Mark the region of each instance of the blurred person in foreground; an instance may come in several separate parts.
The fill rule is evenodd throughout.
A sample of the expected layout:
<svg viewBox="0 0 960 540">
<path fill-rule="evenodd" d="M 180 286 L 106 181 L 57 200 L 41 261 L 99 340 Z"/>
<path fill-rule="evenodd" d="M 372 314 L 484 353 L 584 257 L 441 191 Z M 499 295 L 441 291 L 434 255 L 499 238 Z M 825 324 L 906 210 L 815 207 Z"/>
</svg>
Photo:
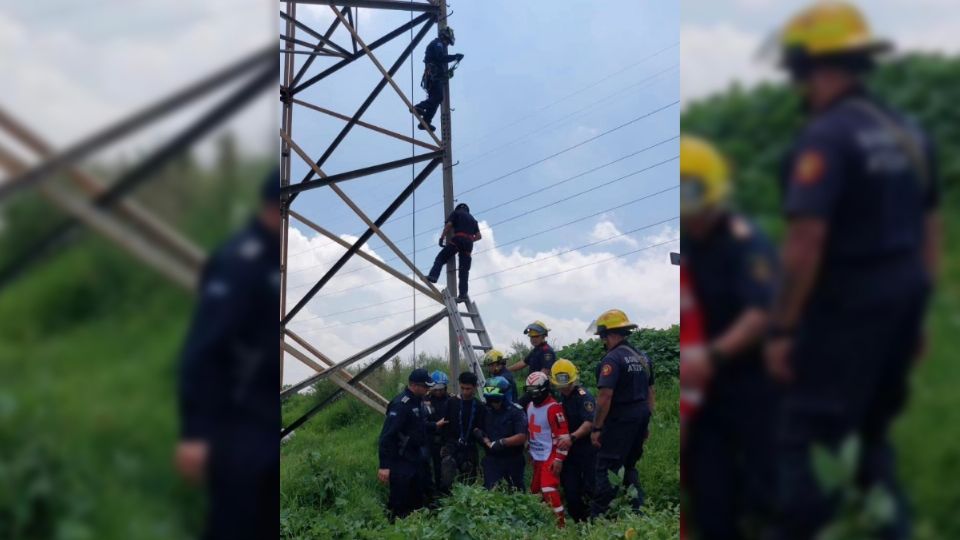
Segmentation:
<svg viewBox="0 0 960 540">
<path fill-rule="evenodd" d="M 642 455 L 644 443 L 649 434 L 649 424 L 655 405 L 655 379 L 652 362 L 645 353 L 634 348 L 628 341 L 628 336 L 638 328 L 622 310 L 612 309 L 601 314 L 587 330 L 598 336 L 607 351 L 597 367 L 597 384 L 596 411 L 591 433 L 591 442 L 598 450 L 596 463 L 595 494 L 591 504 L 591 517 L 598 517 L 606 513 L 617 492 L 617 488 L 610 483 L 609 473 L 616 473 L 623 467 L 623 487 L 628 490 L 631 485 L 637 490 L 631 502 L 634 509 L 639 510 L 643 503 L 644 495 L 636 466 Z"/>
<path fill-rule="evenodd" d="M 707 539 L 756 537 L 771 513 L 775 464 L 773 457 L 774 388 L 764 369 L 762 345 L 774 293 L 776 261 L 774 247 L 752 221 L 730 209 L 731 180 L 727 161 L 709 141 L 684 134 L 680 143 L 682 253 L 685 267 L 703 317 L 705 346 L 696 354 L 684 351 L 684 377 L 699 380 L 705 390 L 695 418 L 689 423 L 682 457 L 690 504 L 689 523 L 696 537 Z"/>
<path fill-rule="evenodd" d="M 825 495 L 812 470 L 811 448 L 819 446 L 834 450 L 848 437 L 858 437 L 861 447 L 855 481 L 862 490 L 880 487 L 894 499 L 895 516 L 872 536 L 884 538 L 906 538 L 911 534 L 906 502 L 896 480 L 895 461 L 888 434 L 891 423 L 905 405 L 909 371 L 922 346 L 922 324 L 938 258 L 938 169 L 930 139 L 918 125 L 871 95 L 864 80 L 879 54 L 891 48 L 890 43 L 874 38 L 862 14 L 850 4 L 832 2 L 815 4 L 790 20 L 780 35 L 781 62 L 803 99 L 808 119 L 785 163 L 783 174 L 783 207 L 787 224 L 782 256 L 783 280 L 771 317 L 771 331 L 765 354 L 769 370 L 786 388 L 780 427 L 783 437 L 779 456 L 781 521 L 779 535 L 784 538 L 812 538 L 835 517 L 837 498 Z"/>
<path fill-rule="evenodd" d="M 213 252 L 203 270 L 198 288 L 199 300 L 182 354 L 179 377 L 179 395 L 181 434 L 175 457 L 177 470 L 188 482 L 205 484 L 208 497 L 205 539 L 275 538 L 279 533 L 279 446 L 277 431 L 281 423 L 279 397 L 280 375 L 278 339 L 280 234 L 281 228 L 280 181 L 278 168 L 270 174 L 262 189 L 260 208 L 248 225 Z"/>
</svg>

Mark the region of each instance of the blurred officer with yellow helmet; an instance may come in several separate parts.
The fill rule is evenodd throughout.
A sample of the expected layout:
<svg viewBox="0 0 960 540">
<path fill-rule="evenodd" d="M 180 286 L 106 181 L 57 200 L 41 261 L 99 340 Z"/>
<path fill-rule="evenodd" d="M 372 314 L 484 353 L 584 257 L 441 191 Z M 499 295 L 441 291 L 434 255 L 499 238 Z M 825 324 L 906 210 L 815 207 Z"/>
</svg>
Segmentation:
<svg viewBox="0 0 960 540">
<path fill-rule="evenodd" d="M 574 521 L 584 521 L 590 517 L 589 499 L 593 496 L 595 483 L 596 467 L 596 451 L 590 440 L 596 409 L 596 401 L 592 394 L 580 384 L 579 371 L 574 363 L 562 358 L 557 360 L 551 368 L 550 383 L 556 389 L 568 423 L 570 435 L 562 438 L 557 446 L 569 452 L 560 475 L 567 510 Z"/>
<path fill-rule="evenodd" d="M 741 524 L 767 521 L 772 513 L 774 471 L 772 426 L 774 419 L 774 389 L 763 368 L 762 345 L 774 292 L 776 261 L 774 248 L 754 223 L 732 209 L 732 181 L 728 161 L 710 141 L 690 135 L 682 135 L 680 144 L 682 252 L 704 320 L 706 354 L 684 356 L 684 371 L 696 370 L 700 379 L 709 381 L 700 410 L 690 424 L 682 459 L 690 492 L 683 509 L 699 538 L 737 538 L 751 535 Z"/>
<path fill-rule="evenodd" d="M 807 120 L 787 157 L 782 177 L 783 209 L 787 223 L 783 252 L 783 279 L 771 318 L 771 331 L 765 354 L 769 372 L 785 385 L 779 454 L 783 538 L 813 538 L 830 520 L 836 508 L 820 490 L 811 467 L 811 448 L 818 446 L 836 448 L 849 434 L 859 435 L 863 445 L 857 472 L 865 490 L 880 486 L 896 496 L 898 517 L 876 537 L 903 538 L 910 536 L 905 507 L 899 493 L 888 436 L 889 426 L 906 401 L 908 371 L 921 339 L 921 328 L 937 257 L 939 183 L 932 141 L 918 124 L 870 94 L 865 77 L 892 44 L 874 35 L 861 11 L 847 2 L 819 2 L 794 15 L 778 34 L 779 59 L 804 101 Z"/>
</svg>

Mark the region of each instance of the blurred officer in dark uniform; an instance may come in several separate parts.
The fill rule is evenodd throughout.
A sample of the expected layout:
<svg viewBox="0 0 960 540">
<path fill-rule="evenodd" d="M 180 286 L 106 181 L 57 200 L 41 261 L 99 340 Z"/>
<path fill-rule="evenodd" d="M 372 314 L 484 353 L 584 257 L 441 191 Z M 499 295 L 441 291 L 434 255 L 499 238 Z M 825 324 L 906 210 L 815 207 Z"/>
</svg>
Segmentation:
<svg viewBox="0 0 960 540">
<path fill-rule="evenodd" d="M 642 505 L 644 496 L 636 466 L 642 454 L 643 445 L 648 433 L 648 425 L 655 403 L 654 375 L 652 363 L 646 354 L 633 348 L 626 340 L 630 333 L 637 328 L 621 310 L 606 310 L 590 327 L 604 344 L 607 352 L 598 366 L 597 384 L 598 390 L 596 413 L 591 438 L 593 445 L 598 449 L 595 485 L 596 492 L 591 505 L 591 513 L 594 518 L 605 513 L 616 494 L 617 488 L 611 485 L 608 474 L 624 467 L 624 488 L 634 486 L 638 492 L 632 503 L 637 511 Z"/>
<path fill-rule="evenodd" d="M 448 403 L 450 399 L 448 392 L 449 378 L 445 373 L 436 369 L 431 375 L 434 385 L 424 399 L 424 406 L 427 412 L 427 421 L 436 423 L 445 417 Z M 434 430 L 431 434 L 429 445 L 433 473 L 431 487 L 438 491 L 441 484 L 441 456 L 440 451 L 443 445 L 442 430 Z"/>
<path fill-rule="evenodd" d="M 697 370 L 696 379 L 710 381 L 696 417 L 690 424 L 683 459 L 690 498 L 690 523 L 700 539 L 755 537 L 773 511 L 775 469 L 773 428 L 776 392 L 764 368 L 762 346 L 774 293 L 776 260 L 774 247 L 753 223 L 730 209 L 731 181 L 726 161 L 708 141 L 687 135 L 681 136 L 681 249 L 704 320 L 707 346 L 699 356 L 684 353 L 684 371 Z"/>
<path fill-rule="evenodd" d="M 476 397 L 478 378 L 473 372 L 464 371 L 459 376 L 460 395 L 450 399 L 447 409 L 446 424 L 444 431 L 444 445 L 441 451 L 442 458 L 441 467 L 442 478 L 441 491 L 448 491 L 455 480 L 470 481 L 476 479 L 479 462 L 479 455 L 477 444 L 481 442 L 475 438 L 474 429 L 485 424 L 485 407 Z"/>
<path fill-rule="evenodd" d="M 511 404 L 506 401 L 505 388 L 510 387 L 502 377 L 492 377 L 482 391 L 486 402 L 486 413 L 482 429 L 476 428 L 475 436 L 484 446 L 486 450 L 481 464 L 484 478 L 485 489 L 493 489 L 501 480 L 505 480 L 510 487 L 517 490 L 523 490 L 525 461 L 523 455 L 524 446 L 527 439 L 526 435 L 527 421 L 523 411 L 517 404 Z"/>
<path fill-rule="evenodd" d="M 505 397 L 508 404 L 517 403 L 518 395 L 514 374 L 506 368 L 506 357 L 501 351 L 494 349 L 486 352 L 484 356 L 484 365 L 489 367 L 489 377 L 501 377 L 507 382 L 508 386 Z"/>
<path fill-rule="evenodd" d="M 566 503 L 566 509 L 575 521 L 584 521 L 590 517 L 589 500 L 593 497 L 596 471 L 596 450 L 590 441 L 596 410 L 596 399 L 584 388 L 578 384 L 579 376 L 577 368 L 570 360 L 560 358 L 553 364 L 550 377 L 551 384 L 559 391 L 561 404 L 569 426 L 570 435 L 561 439 L 558 444 L 559 449 L 568 451 L 560 477 Z"/>
<path fill-rule="evenodd" d="M 809 119 L 789 155 L 783 172 L 784 208 L 787 224 L 783 254 L 783 284 L 771 316 L 771 338 L 765 353 L 769 370 L 787 386 L 781 425 L 784 437 L 780 451 L 781 535 L 788 538 L 811 538 L 831 519 L 834 509 L 811 472 L 811 447 L 824 446 L 834 449 L 849 436 L 857 436 L 862 444 L 857 481 L 862 489 L 881 486 L 897 500 L 896 520 L 874 537 L 905 538 L 910 534 L 905 502 L 896 481 L 894 458 L 888 438 L 889 426 L 906 402 L 908 371 L 921 346 L 922 323 L 938 257 L 938 177 L 931 141 L 920 127 L 870 94 L 863 82 L 877 55 L 891 46 L 873 37 L 865 19 L 853 6 L 841 3 L 817 4 L 794 17 L 781 33 L 782 62 L 804 100 Z"/>
<path fill-rule="evenodd" d="M 459 295 L 456 302 L 467 301 L 469 272 L 471 267 L 472 259 L 471 255 L 474 242 L 482 238 L 476 219 L 470 213 L 469 207 L 464 203 L 459 203 L 448 217 L 439 240 L 439 245 L 442 249 L 438 254 L 427 277 L 430 282 L 434 283 L 438 281 L 441 269 L 454 255 L 458 254 L 458 281 Z M 452 237 L 447 237 L 452 233 Z"/>
<path fill-rule="evenodd" d="M 424 369 L 414 369 L 408 377 L 408 386 L 388 404 L 386 417 L 379 439 L 379 460 L 378 481 L 389 485 L 388 511 L 391 519 L 401 518 L 424 506 L 430 482 L 428 441 L 430 432 L 444 425 L 443 419 L 435 424 L 428 423 L 422 399 L 435 383 Z"/>
<path fill-rule="evenodd" d="M 262 189 L 260 209 L 250 223 L 211 255 L 203 270 L 198 287 L 199 299 L 182 353 L 179 375 L 179 404 L 181 431 L 175 459 L 178 471 L 191 482 L 205 481 L 209 500 L 205 539 L 275 538 L 278 534 L 279 490 L 279 444 L 277 433 L 281 421 L 279 404 L 280 370 L 278 339 L 280 235 L 281 225 L 279 168 L 269 176 Z"/>
<path fill-rule="evenodd" d="M 430 42 L 426 49 L 424 59 L 425 68 L 420 85 L 427 91 L 428 95 L 426 99 L 415 106 L 418 113 L 428 124 L 431 132 L 435 130 L 432 120 L 443 100 L 444 95 L 444 85 L 450 76 L 448 62 L 463 60 L 464 54 L 447 55 L 447 46 L 454 45 L 455 41 L 454 30 L 450 27 L 440 28 L 439 36 Z M 418 125 L 418 129 L 424 130 L 423 125 Z"/>
</svg>

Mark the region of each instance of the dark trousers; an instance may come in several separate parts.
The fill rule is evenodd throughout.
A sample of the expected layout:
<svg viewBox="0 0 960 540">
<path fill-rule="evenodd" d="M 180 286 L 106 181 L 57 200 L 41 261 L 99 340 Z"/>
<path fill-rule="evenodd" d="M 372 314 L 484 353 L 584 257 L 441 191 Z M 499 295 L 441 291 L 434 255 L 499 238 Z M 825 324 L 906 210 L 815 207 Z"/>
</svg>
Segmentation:
<svg viewBox="0 0 960 540">
<path fill-rule="evenodd" d="M 261 435 L 242 429 L 212 444 L 208 473 L 208 513 L 204 540 L 236 539 L 240 540 L 249 539 L 276 538 L 279 534 L 279 523 L 277 519 L 279 508 L 279 450 L 274 433 L 267 440 Z"/>
<path fill-rule="evenodd" d="M 443 492 L 448 492 L 455 481 L 470 483 L 477 478 L 478 472 L 479 454 L 475 445 L 471 443 L 465 446 L 454 443 L 445 445 L 441 452 L 441 485 L 439 489 Z"/>
<path fill-rule="evenodd" d="M 437 110 L 442 103 L 444 90 L 443 79 L 439 78 L 433 78 L 426 89 L 428 94 L 426 99 L 422 101 L 415 106 L 419 111 L 421 115 L 428 124 L 432 123 L 432 120 L 435 115 Z"/>
<path fill-rule="evenodd" d="M 391 519 L 402 518 L 416 510 L 424 507 L 426 502 L 427 489 L 429 485 L 429 468 L 426 463 L 412 462 L 405 460 L 400 460 L 390 468 L 389 487 L 389 497 L 387 506 Z"/>
<path fill-rule="evenodd" d="M 689 504 L 688 521 L 698 538 L 709 540 L 755 537 L 771 518 L 775 494 L 775 440 L 773 434 L 773 423 L 775 419 L 775 399 L 773 386 L 758 369 L 747 376 L 724 377 L 719 374 L 697 415 L 690 425 L 682 457 Z"/>
<path fill-rule="evenodd" d="M 624 469 L 623 486 L 626 489 L 633 485 L 637 491 L 637 495 L 632 502 L 633 507 L 638 510 L 643 504 L 644 494 L 639 481 L 639 476 L 636 465 L 641 456 L 650 418 L 649 409 L 644 407 L 642 416 L 610 418 L 605 422 L 601 436 L 601 446 L 597 454 L 595 485 L 596 492 L 591 505 L 591 513 L 594 518 L 605 513 L 617 493 L 617 488 L 610 483 L 608 472 L 616 473 L 622 468 Z"/>
<path fill-rule="evenodd" d="M 433 279 L 438 279 L 443 265 L 447 263 L 453 256 L 454 254 L 458 254 L 459 263 L 458 280 L 459 295 L 464 298 L 468 293 L 468 281 L 472 260 L 471 254 L 473 245 L 473 241 L 468 238 L 460 236 L 453 236 L 441 250 L 437 256 L 428 275 Z"/>
<path fill-rule="evenodd" d="M 501 480 L 505 480 L 510 488 L 521 491 L 524 489 L 524 471 L 525 463 L 522 453 L 516 453 L 514 454 L 494 455 L 488 454 L 484 456 L 481 464 L 484 477 L 484 485 L 486 489 L 493 489 Z"/>
<path fill-rule="evenodd" d="M 925 287 L 914 288 L 910 294 L 903 286 L 893 289 L 901 293 L 899 297 L 856 307 L 814 304 L 808 311 L 799 329 L 792 356 L 795 379 L 786 392 L 781 410 L 781 427 L 778 466 L 780 517 L 779 538 L 811 538 L 832 519 L 838 500 L 822 489 L 812 469 L 811 452 L 815 445 L 835 451 L 850 435 L 860 437 L 861 449 L 856 476 L 856 484 L 864 491 L 876 486 L 884 488 L 896 501 L 896 517 L 876 538 L 902 539 L 910 536 L 910 522 L 905 499 L 896 479 L 895 462 L 889 438 L 889 427 L 906 402 L 909 370 L 917 350 L 927 295 Z"/>
<path fill-rule="evenodd" d="M 595 492 L 596 458 L 597 453 L 589 441 L 585 440 L 577 443 L 572 447 L 561 471 L 560 479 L 565 499 L 565 507 L 570 516 L 576 521 L 584 521 L 590 517 L 590 510 L 589 503 Z"/>
</svg>

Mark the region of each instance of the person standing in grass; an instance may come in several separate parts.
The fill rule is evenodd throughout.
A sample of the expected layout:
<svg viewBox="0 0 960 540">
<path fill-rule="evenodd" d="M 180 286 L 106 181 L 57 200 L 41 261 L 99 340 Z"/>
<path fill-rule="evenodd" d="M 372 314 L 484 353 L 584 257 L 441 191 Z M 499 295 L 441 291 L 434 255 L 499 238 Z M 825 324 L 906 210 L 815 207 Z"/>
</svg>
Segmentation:
<svg viewBox="0 0 960 540">
<path fill-rule="evenodd" d="M 527 440 L 526 431 L 526 422 L 522 409 L 517 405 L 508 402 L 504 387 L 509 387 L 502 377 L 494 377 L 488 381 L 488 385 L 482 391 L 487 403 L 485 420 L 482 430 L 475 427 L 475 437 L 483 443 L 486 450 L 482 463 L 485 489 L 493 489 L 501 480 L 505 480 L 510 487 L 522 491 L 524 468 L 523 448 Z"/>
</svg>

